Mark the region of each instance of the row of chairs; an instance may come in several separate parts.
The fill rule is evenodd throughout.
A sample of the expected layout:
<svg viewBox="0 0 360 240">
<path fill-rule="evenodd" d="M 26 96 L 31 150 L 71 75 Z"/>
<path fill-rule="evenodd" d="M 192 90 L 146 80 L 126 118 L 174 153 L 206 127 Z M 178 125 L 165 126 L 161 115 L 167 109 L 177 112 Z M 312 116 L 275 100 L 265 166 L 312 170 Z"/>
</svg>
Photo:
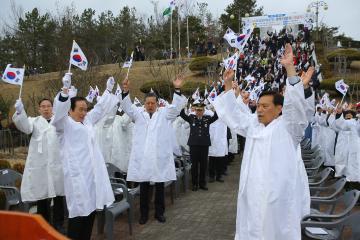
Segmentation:
<svg viewBox="0 0 360 240">
<path fill-rule="evenodd" d="M 116 201 L 112 205 L 105 207 L 103 211 L 99 211 L 97 214 L 98 234 L 104 233 L 104 227 L 107 239 L 111 240 L 114 239 L 114 230 L 115 220 L 124 213 L 127 212 L 129 229 L 130 236 L 132 233 L 132 227 L 135 202 L 135 198 L 140 195 L 140 186 L 134 187 L 130 186 L 126 180 L 126 174 L 114 165 L 110 163 L 106 163 L 107 168 Z M 187 154 L 183 156 L 174 156 L 174 164 L 175 162 L 177 181 L 170 181 L 165 183 L 165 188 L 170 188 L 170 195 L 171 203 L 174 204 L 174 199 L 178 197 L 181 191 L 181 189 L 185 193 L 189 187 L 191 165 L 190 158 Z"/>
<path fill-rule="evenodd" d="M 303 236 L 309 239 L 336 240 L 345 239 L 360 239 L 360 211 L 356 211 L 355 208 L 360 196 L 360 191 L 356 190 L 346 191 L 344 190 L 346 182 L 346 178 L 333 178 L 334 170 L 330 167 L 324 166 L 324 161 L 321 155 L 321 149 L 319 145 L 312 147 L 309 139 L 304 139 L 301 143 L 302 156 L 308 177 L 311 197 L 311 207 L 310 214 L 303 218 L 301 224 Z"/>
</svg>

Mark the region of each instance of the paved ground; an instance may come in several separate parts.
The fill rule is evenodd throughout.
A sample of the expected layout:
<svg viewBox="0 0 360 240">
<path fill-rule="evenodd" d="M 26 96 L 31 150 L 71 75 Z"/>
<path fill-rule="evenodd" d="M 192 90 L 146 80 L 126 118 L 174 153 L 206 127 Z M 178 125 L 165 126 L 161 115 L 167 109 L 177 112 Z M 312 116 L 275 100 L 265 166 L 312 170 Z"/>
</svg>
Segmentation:
<svg viewBox="0 0 360 240">
<path fill-rule="evenodd" d="M 221 183 L 216 182 L 208 184 L 209 191 L 201 191 L 195 192 L 189 191 L 180 194 L 173 204 L 171 204 L 169 196 L 167 196 L 166 203 L 166 210 L 165 215 L 168 221 L 162 225 L 152 218 L 153 214 L 153 205 L 149 216 L 151 217 L 146 225 L 138 225 L 139 213 L 139 198 L 136 199 L 135 216 L 135 222 L 133 226 L 133 235 L 130 237 L 127 222 L 126 214 L 116 221 L 115 232 L 115 239 L 143 240 L 234 240 L 236 211 L 236 204 L 238 188 L 240 161 L 240 157 L 238 155 L 229 167 L 228 171 L 229 175 L 224 178 L 225 182 Z M 96 225 L 94 225 L 93 239 L 97 240 L 106 239 L 104 235 L 98 235 L 96 230 Z"/>
</svg>

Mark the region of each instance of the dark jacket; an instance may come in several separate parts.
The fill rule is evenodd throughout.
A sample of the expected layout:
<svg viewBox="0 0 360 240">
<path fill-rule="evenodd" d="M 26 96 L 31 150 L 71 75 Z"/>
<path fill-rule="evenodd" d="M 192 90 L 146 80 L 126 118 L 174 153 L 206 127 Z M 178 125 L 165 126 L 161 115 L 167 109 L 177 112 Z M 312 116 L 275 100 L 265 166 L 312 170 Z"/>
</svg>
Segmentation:
<svg viewBox="0 0 360 240">
<path fill-rule="evenodd" d="M 218 119 L 218 117 L 216 113 L 216 111 L 212 117 L 210 116 L 205 115 L 200 119 L 195 115 L 189 115 L 189 116 L 185 114 L 184 110 L 182 110 L 180 114 L 181 117 L 190 124 L 190 134 L 187 145 L 192 146 L 210 146 L 211 144 L 209 130 L 210 124 L 214 122 Z"/>
</svg>

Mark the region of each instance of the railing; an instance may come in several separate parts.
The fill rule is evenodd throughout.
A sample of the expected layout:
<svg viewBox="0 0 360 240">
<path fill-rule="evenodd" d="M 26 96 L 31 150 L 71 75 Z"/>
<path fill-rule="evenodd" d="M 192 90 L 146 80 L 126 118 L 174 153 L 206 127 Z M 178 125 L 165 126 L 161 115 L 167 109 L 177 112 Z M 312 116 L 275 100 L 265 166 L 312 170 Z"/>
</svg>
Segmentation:
<svg viewBox="0 0 360 240">
<path fill-rule="evenodd" d="M 30 136 L 23 133 L 17 130 L 3 129 L 5 130 L 0 130 L 0 151 L 14 155 L 14 148 L 19 147 L 28 147 L 30 138 Z"/>
</svg>

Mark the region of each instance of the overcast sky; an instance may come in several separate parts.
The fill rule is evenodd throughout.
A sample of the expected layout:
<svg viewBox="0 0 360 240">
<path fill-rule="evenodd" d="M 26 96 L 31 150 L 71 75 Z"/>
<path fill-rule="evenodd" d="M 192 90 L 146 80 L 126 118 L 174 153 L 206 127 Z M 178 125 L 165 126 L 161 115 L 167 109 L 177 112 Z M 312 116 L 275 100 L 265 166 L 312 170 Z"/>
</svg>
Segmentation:
<svg viewBox="0 0 360 240">
<path fill-rule="evenodd" d="M 151 0 L 60 0 L 13 0 L 18 5 L 23 7 L 24 11 L 28 11 L 37 6 L 44 14 L 45 11 L 56 12 L 56 2 L 62 7 L 73 3 L 78 11 L 81 12 L 86 8 L 94 8 L 98 13 L 106 10 L 110 10 L 116 13 L 125 5 L 136 8 L 139 14 L 147 17 L 151 15 L 153 11 Z M 336 26 L 340 27 L 340 33 L 344 33 L 356 40 L 360 40 L 360 29 L 359 25 L 360 17 L 360 0 L 326 0 L 329 7 L 328 11 L 321 10 L 319 16 L 319 22 L 323 22 L 330 26 Z M 294 12 L 301 13 L 305 13 L 307 5 L 313 1 L 307 0 L 257 0 L 258 5 L 264 7 L 265 14 L 284 13 L 290 13 Z M 224 12 L 225 7 L 234 0 L 198 0 L 198 2 L 207 2 L 210 10 L 215 16 L 218 16 Z M 11 9 L 11 0 L 0 0 L 0 25 L 2 25 L 4 20 L 6 20 Z M 170 0 L 157 0 L 159 3 L 159 9 L 162 10 L 167 7 Z"/>
</svg>

